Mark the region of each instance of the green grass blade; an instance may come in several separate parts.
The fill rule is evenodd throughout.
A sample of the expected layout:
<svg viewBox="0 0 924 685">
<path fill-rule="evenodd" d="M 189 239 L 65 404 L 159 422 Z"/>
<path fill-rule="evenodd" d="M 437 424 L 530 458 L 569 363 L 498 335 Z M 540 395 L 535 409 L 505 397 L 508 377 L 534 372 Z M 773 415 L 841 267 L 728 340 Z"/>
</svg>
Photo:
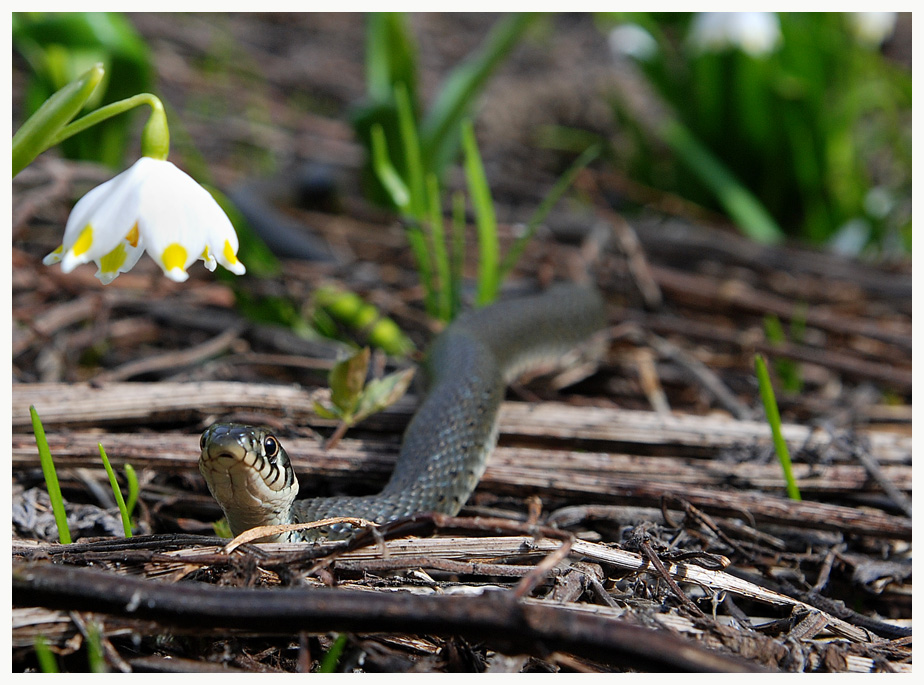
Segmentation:
<svg viewBox="0 0 924 685">
<path fill-rule="evenodd" d="M 409 212 L 419 222 L 423 222 L 426 212 L 425 176 L 416 123 L 410 98 L 407 87 L 402 83 L 397 83 L 394 89 L 394 95 L 397 109 L 399 126 L 407 168 L 406 182 L 410 193 Z"/>
<path fill-rule="evenodd" d="M 771 429 L 775 450 L 783 470 L 788 495 L 792 500 L 801 501 L 801 496 L 792 471 L 792 466 L 788 449 L 781 430 L 781 420 L 775 396 L 765 361 L 761 355 L 755 355 L 754 361 L 756 374 L 758 379 L 761 397 L 767 419 Z"/>
<path fill-rule="evenodd" d="M 104 673 L 108 671 L 105 659 L 103 653 L 101 629 L 97 623 L 90 621 L 87 625 L 86 639 L 87 659 L 90 673 Z"/>
<path fill-rule="evenodd" d="M 135 469 L 131 465 L 127 463 L 123 466 L 129 491 L 126 504 L 126 508 L 129 518 L 132 516 L 140 494 L 140 490 L 139 483 Z"/>
<path fill-rule="evenodd" d="M 802 380 L 799 365 L 789 358 L 777 358 L 774 362 L 774 367 L 783 385 L 785 392 L 796 393 L 802 389 Z M 769 314 L 764 317 L 764 328 L 765 336 L 769 342 L 775 346 L 783 346 L 786 342 L 786 336 L 779 318 L 773 314 Z"/>
<path fill-rule="evenodd" d="M 438 311 L 433 284 L 433 269 L 431 265 L 431 256 L 426 244 L 426 240 L 418 220 L 411 213 L 411 192 L 391 162 L 388 152 L 384 131 L 381 125 L 375 124 L 371 130 L 373 170 L 394 203 L 408 219 L 405 226 L 406 236 L 417 263 L 417 268 L 425 293 L 425 307 L 430 314 L 436 316 Z"/>
<path fill-rule="evenodd" d="M 417 48 L 405 14 L 394 12 L 370 12 L 367 18 L 366 47 L 366 63 L 367 91 L 371 99 L 376 102 L 386 102 L 390 98 L 396 83 L 406 83 L 412 97 L 416 90 L 417 58 Z"/>
<path fill-rule="evenodd" d="M 479 253 L 476 301 L 476 306 L 485 306 L 495 299 L 499 284 L 497 223 L 492 198 L 475 138 L 472 122 L 466 119 L 462 124 L 462 141 L 464 153 L 464 167 L 467 184 L 476 220 Z"/>
<path fill-rule="evenodd" d="M 534 212 L 527 224 L 523 235 L 519 236 L 510 248 L 500 268 L 499 282 L 503 281 L 516 264 L 526 246 L 548 214 L 564 193 L 573 183 L 579 173 L 599 155 L 601 151 L 600 145 L 596 144 L 587 148 L 559 178 Z"/>
<path fill-rule="evenodd" d="M 319 664 L 317 673 L 334 673 L 339 663 L 340 658 L 347 642 L 348 636 L 342 633 L 338 634 L 331 646 L 322 658 Z"/>
<path fill-rule="evenodd" d="M 452 319 L 461 310 L 461 289 L 464 276 L 465 253 L 466 205 L 465 193 L 458 191 L 453 194 L 452 205 L 452 244 L 451 281 L 453 290 L 452 297 Z"/>
<path fill-rule="evenodd" d="M 102 444 L 98 442 L 98 447 L 103 464 L 109 479 L 112 490 L 121 515 L 125 536 L 128 538 L 132 537 L 132 527 L 128 511 L 115 475 Z"/>
<path fill-rule="evenodd" d="M 437 301 L 440 321 L 449 321 L 452 316 L 452 300 L 453 286 L 451 281 L 452 271 L 448 250 L 446 245 L 440 194 L 439 182 L 435 174 L 431 173 L 427 176 L 427 191 L 429 224 L 431 228 L 431 235 L 434 259 L 436 266 L 439 283 L 437 294 Z"/>
<path fill-rule="evenodd" d="M 387 145 L 383 128 L 380 124 L 375 124 L 371 130 L 372 163 L 376 175 L 390 196 L 396 207 L 408 214 L 411 197 L 409 189 L 392 163 L 389 157 Z"/>
<path fill-rule="evenodd" d="M 39 666 L 39 670 L 43 673 L 58 673 L 59 669 L 57 661 L 44 636 L 38 635 L 35 639 L 33 645 Z"/>
<path fill-rule="evenodd" d="M 30 406 L 30 411 L 35 438 L 40 457 L 40 461 L 55 520 L 59 535 L 59 539 L 62 544 L 71 544 L 71 536 L 67 524 L 63 500 L 53 461 L 42 424 L 38 414 L 34 406 Z"/>
</svg>

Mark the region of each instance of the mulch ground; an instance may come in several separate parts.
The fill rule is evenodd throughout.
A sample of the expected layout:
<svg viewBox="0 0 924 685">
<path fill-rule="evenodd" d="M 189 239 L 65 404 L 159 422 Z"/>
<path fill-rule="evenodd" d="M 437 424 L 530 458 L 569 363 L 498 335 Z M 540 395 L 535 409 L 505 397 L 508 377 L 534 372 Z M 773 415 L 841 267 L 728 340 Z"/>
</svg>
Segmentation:
<svg viewBox="0 0 924 685">
<path fill-rule="evenodd" d="M 310 671 L 332 648 L 341 650 L 336 670 L 542 672 L 645 670 L 911 671 L 911 261 L 870 264 L 795 246 L 762 248 L 739 237 L 720 217 L 628 180 L 600 162 L 583 172 L 530 247 L 505 291 L 512 294 L 591 273 L 606 295 L 611 323 L 600 362 L 515 384 L 502 413 L 500 443 L 481 484 L 459 518 L 419 516 L 345 542 L 316 545 L 245 544 L 229 551 L 213 531 L 220 514 L 197 471 L 198 435 L 215 419 L 260 422 L 277 429 L 295 463 L 304 496 L 375 492 L 387 478 L 404 425 L 418 402 L 414 392 L 325 450 L 333 425 L 310 411 L 343 344 L 248 320 L 238 312 L 230 285 L 194 266 L 188 284 L 169 283 L 148 259 L 104 288 L 88 266 L 66 275 L 39 262 L 58 243 L 72 202 L 108 172 L 46 155 L 13 181 L 12 372 L 13 671 L 36 669 L 33 641 L 42 634 L 67 670 L 87 669 L 87 635 L 98 625 L 107 668 L 137 671 Z M 318 286 L 332 284 L 362 294 L 423 348 L 436 330 L 423 312 L 421 291 L 401 226 L 359 192 L 363 155 L 346 119 L 364 93 L 363 23 L 359 15 L 138 16 L 132 18 L 153 48 L 160 92 L 169 104 L 176 162 L 198 153 L 221 188 L 309 161 L 325 187 L 323 204 L 286 211 L 337 257 L 328 263 L 287 260 L 276 278 L 239 278 L 234 285 L 250 296 L 308 304 Z M 613 125 L 601 94 L 609 82 L 605 40 L 587 17 L 561 16 L 518 48 L 488 87 L 476 126 L 506 246 L 571 159 L 537 146 L 535 128 L 559 123 L 605 133 Z M 443 74 L 479 43 L 492 17 L 415 16 L 425 98 L 433 95 Z M 758 352 L 770 360 L 802 502 L 788 499 L 763 416 L 753 365 Z M 61 546 L 57 540 L 28 419 L 30 403 L 40 411 L 59 470 L 75 545 Z M 134 538 L 126 541 L 98 455 L 100 441 L 117 468 L 130 462 L 142 481 Z M 766 339 L 766 317 L 775 317 L 789 333 L 784 343 Z M 14 58 L 14 121 L 24 79 Z M 379 373 L 409 362 L 377 357 Z M 787 374 L 800 382 L 788 392 L 779 381 Z"/>
</svg>

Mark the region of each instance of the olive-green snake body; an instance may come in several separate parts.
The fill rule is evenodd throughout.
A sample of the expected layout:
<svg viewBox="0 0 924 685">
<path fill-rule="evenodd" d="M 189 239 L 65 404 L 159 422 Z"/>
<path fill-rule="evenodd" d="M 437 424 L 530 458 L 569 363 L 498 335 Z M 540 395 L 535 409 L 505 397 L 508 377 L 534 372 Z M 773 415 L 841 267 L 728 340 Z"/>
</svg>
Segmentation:
<svg viewBox="0 0 924 685">
<path fill-rule="evenodd" d="M 497 417 L 507 383 L 532 365 L 562 356 L 606 324 L 603 300 L 595 289 L 574 285 L 552 287 L 544 294 L 501 302 L 457 317 L 430 345 L 424 365 L 429 384 L 427 395 L 408 425 L 393 474 L 380 494 L 356 497 L 331 497 L 295 500 L 299 485 L 284 448 L 268 430 L 239 424 L 216 423 L 202 434 L 199 467 L 212 493 L 224 511 L 235 535 L 255 526 L 307 522 L 334 517 L 357 517 L 381 523 L 421 511 L 457 514 L 479 482 L 497 438 Z M 334 526 L 323 529 L 290 532 L 277 537 L 281 540 L 298 541 L 326 537 L 347 537 L 352 533 L 349 526 Z"/>
</svg>

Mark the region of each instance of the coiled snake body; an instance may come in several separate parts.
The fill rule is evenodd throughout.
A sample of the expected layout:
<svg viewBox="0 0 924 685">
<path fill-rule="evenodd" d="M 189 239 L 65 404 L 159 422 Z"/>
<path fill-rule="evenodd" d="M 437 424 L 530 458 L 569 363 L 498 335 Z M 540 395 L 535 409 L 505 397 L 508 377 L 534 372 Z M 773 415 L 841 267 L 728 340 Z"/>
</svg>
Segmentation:
<svg viewBox="0 0 924 685">
<path fill-rule="evenodd" d="M 605 325 L 604 303 L 596 290 L 575 285 L 556 286 L 541 295 L 504 301 L 460 316 L 436 338 L 427 352 L 425 366 L 430 386 L 426 397 L 407 427 L 394 472 L 382 492 L 372 496 L 315 498 L 295 501 L 298 485 L 289 458 L 277 439 L 266 429 L 230 423 L 216 423 L 202 434 L 199 467 L 215 499 L 220 503 L 235 535 L 255 526 L 313 521 L 333 517 L 358 517 L 381 523 L 424 510 L 456 515 L 479 482 L 497 438 L 497 417 L 507 383 L 529 367 L 564 354 Z M 294 541 L 350 536 L 349 526 L 285 533 L 276 539 Z"/>
</svg>

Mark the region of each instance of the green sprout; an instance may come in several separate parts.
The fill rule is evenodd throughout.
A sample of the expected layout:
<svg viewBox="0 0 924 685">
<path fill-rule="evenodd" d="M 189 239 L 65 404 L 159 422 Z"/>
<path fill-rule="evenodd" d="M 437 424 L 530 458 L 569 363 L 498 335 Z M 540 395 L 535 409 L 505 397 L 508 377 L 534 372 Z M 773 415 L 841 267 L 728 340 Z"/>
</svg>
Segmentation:
<svg viewBox="0 0 924 685">
<path fill-rule="evenodd" d="M 791 393 L 797 393 L 801 391 L 803 383 L 799 364 L 793 360 L 784 358 L 774 360 L 774 369 L 781 380 L 785 391 Z M 764 330 L 767 340 L 774 345 L 782 345 L 786 340 L 786 336 L 779 318 L 775 315 L 770 314 L 764 317 Z M 803 315 L 801 327 L 795 318 L 792 323 L 791 330 L 794 342 L 798 342 L 803 338 L 802 334 L 804 330 L 804 315 L 805 307 L 802 308 Z"/>
<path fill-rule="evenodd" d="M 30 406 L 30 413 L 41 465 L 61 544 L 70 544 L 72 540 L 67 523 L 63 499 L 54 463 L 40 417 L 34 406 Z M 132 537 L 130 515 L 139 497 L 139 487 L 134 468 L 126 463 L 125 471 L 129 489 L 129 503 L 126 505 L 114 473 L 102 444 L 98 443 L 101 460 L 107 473 L 114 496 L 119 508 L 126 537 Z"/>
<path fill-rule="evenodd" d="M 46 638 L 42 635 L 38 635 L 35 639 L 33 645 L 36 656 L 39 666 L 39 670 L 43 673 L 58 673 L 60 670 L 56 659 L 48 644 Z"/>
<path fill-rule="evenodd" d="M 317 673 L 334 673 L 337 668 L 348 639 L 346 634 L 341 633 L 337 635 L 330 647 L 321 659 L 317 669 Z"/>
<path fill-rule="evenodd" d="M 66 518 L 63 499 L 53 460 L 41 420 L 34 406 L 29 406 L 35 439 L 40 457 L 40 461 L 56 524 L 58 530 L 59 540 L 62 544 L 71 544 L 71 537 Z"/>
<path fill-rule="evenodd" d="M 777 403 L 765 361 L 761 355 L 755 355 L 754 359 L 756 374 L 758 379 L 761 397 L 767 420 L 770 426 L 776 455 L 782 467 L 788 495 L 791 499 L 798 501 L 802 500 L 792 469 L 792 465 L 787 445 L 782 435 L 781 420 Z"/>
<path fill-rule="evenodd" d="M 102 443 L 98 443 L 99 453 L 110 482 L 111 487 L 120 512 L 126 538 L 132 537 L 132 527 L 128 508 L 127 508 L 118 483 Z"/>
</svg>

